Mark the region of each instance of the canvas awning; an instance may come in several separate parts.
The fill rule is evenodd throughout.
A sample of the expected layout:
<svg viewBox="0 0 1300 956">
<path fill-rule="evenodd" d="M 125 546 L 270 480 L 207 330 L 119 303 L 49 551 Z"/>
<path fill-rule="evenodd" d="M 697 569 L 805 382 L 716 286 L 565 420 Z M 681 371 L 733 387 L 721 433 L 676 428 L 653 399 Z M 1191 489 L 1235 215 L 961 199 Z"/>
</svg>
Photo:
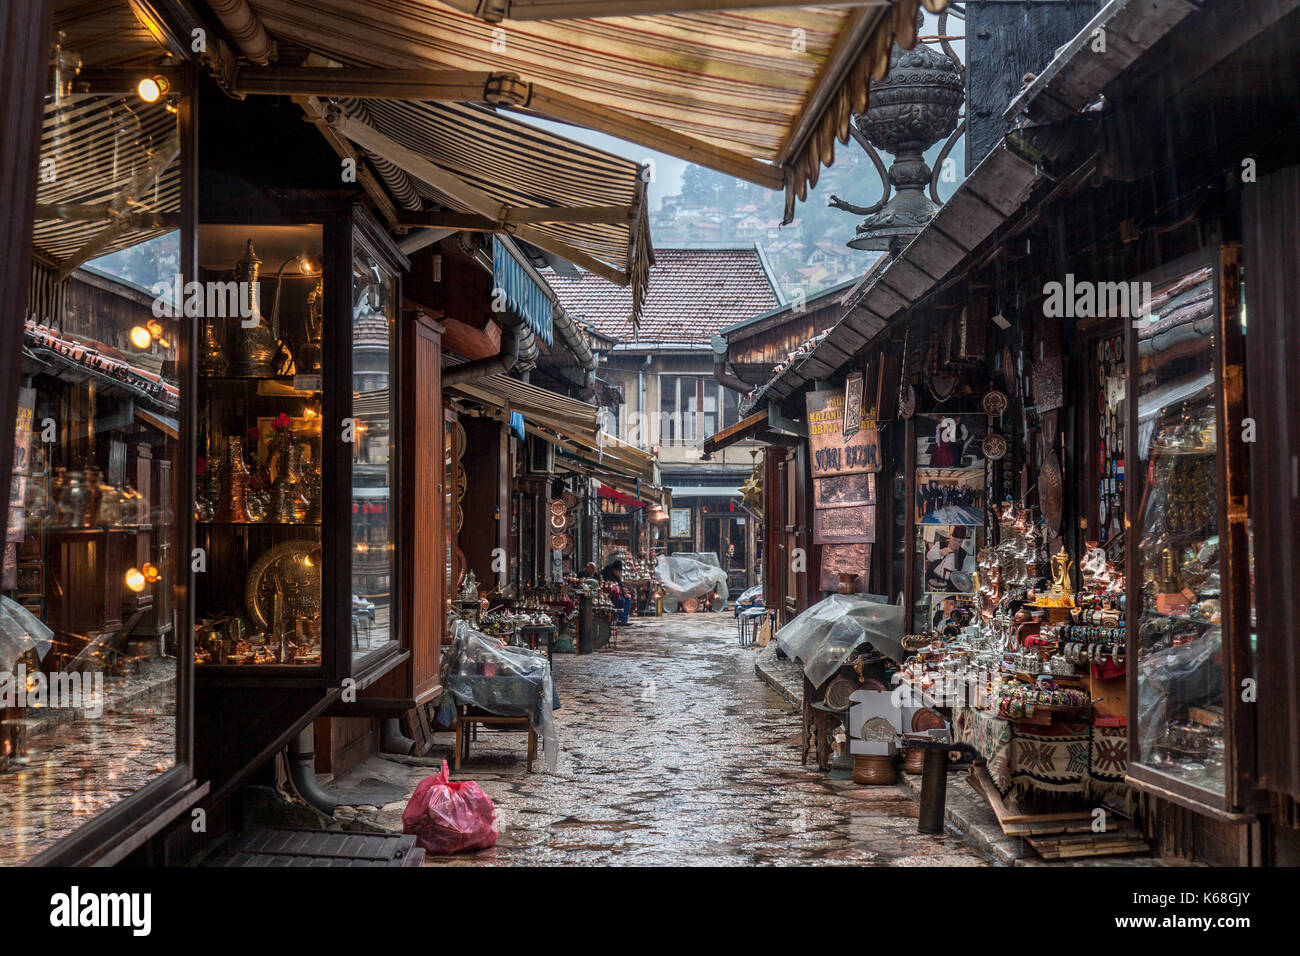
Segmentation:
<svg viewBox="0 0 1300 956">
<path fill-rule="evenodd" d="M 505 421 L 512 411 L 523 414 L 525 432 L 551 444 L 565 457 L 573 469 L 603 480 L 607 478 L 618 488 L 636 494 L 638 482 L 645 489 L 652 489 L 655 483 L 655 460 L 652 455 L 600 430 L 596 406 L 499 374 L 472 381 L 453 384 L 448 390 L 494 412 Z"/>
<path fill-rule="evenodd" d="M 921 4 L 934 13 L 946 8 L 948 0 L 866 0 L 858 5 L 771 8 L 770 3 L 715 2 L 708 5 L 718 12 L 697 13 L 698 4 L 669 0 L 635 3 L 636 16 L 605 16 L 623 10 L 617 4 L 514 4 L 497 0 L 413 3 L 408 0 L 247 0 L 259 32 L 330 57 L 351 68 L 330 95 L 489 103 L 591 128 L 773 188 L 787 189 L 786 218 L 833 159 L 835 139 L 848 143 L 850 116 L 867 108 L 869 80 L 885 76 L 892 42 L 910 49 L 916 41 L 916 13 Z M 240 92 L 291 92 L 294 69 L 279 63 L 227 72 Z M 247 53 L 254 63 L 266 62 L 266 43 Z"/>
</svg>

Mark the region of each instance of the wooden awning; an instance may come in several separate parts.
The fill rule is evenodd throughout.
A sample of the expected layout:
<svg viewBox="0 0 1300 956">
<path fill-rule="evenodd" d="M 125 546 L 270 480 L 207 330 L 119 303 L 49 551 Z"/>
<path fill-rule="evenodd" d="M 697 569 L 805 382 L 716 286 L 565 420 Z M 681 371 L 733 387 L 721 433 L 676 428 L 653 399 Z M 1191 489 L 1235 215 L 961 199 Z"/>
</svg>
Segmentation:
<svg viewBox="0 0 1300 956">
<path fill-rule="evenodd" d="M 710 454 L 720 451 L 740 441 L 753 439 L 767 444 L 776 444 L 789 445 L 794 443 L 793 436 L 776 431 L 771 425 L 768 412 L 765 408 L 704 439 L 703 450 Z"/>
<path fill-rule="evenodd" d="M 284 49 L 305 48 L 348 65 L 352 77 L 339 77 L 332 95 L 485 102 L 587 127 L 787 192 L 786 217 L 833 159 L 835 139 L 847 144 L 851 114 L 866 110 L 870 79 L 885 76 L 891 43 L 914 46 L 918 6 L 939 12 L 949 0 L 869 0 L 854 6 L 771 8 L 770 3 L 709 2 L 715 13 L 686 12 L 579 19 L 500 19 L 512 15 L 553 18 L 597 13 L 596 5 L 459 0 L 456 4 L 402 0 L 248 0 L 259 23 Z M 270 67 L 252 66 L 227 75 L 244 92 L 292 92 L 294 71 L 285 58 Z M 697 4 L 637 2 L 635 10 L 684 10 Z"/>
</svg>

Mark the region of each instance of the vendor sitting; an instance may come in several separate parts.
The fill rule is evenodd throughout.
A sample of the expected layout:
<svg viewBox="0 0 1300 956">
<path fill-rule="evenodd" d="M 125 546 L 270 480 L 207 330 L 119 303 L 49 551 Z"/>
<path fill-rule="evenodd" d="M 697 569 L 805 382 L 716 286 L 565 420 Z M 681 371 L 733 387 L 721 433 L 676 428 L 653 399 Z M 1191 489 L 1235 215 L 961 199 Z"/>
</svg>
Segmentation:
<svg viewBox="0 0 1300 956">
<path fill-rule="evenodd" d="M 623 565 L 621 560 L 615 560 L 602 569 L 600 573 L 601 579 L 611 585 L 609 589 L 616 604 L 620 609 L 620 621 L 625 624 L 629 621 L 632 605 L 632 599 L 628 589 L 623 585 L 621 574 Z"/>
</svg>

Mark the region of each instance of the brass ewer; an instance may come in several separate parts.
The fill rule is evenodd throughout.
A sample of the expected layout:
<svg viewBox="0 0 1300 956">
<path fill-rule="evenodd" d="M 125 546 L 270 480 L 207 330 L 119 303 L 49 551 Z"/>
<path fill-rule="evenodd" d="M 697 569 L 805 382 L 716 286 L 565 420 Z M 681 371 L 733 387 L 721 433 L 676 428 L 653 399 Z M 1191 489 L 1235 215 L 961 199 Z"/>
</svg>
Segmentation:
<svg viewBox="0 0 1300 956">
<path fill-rule="evenodd" d="M 261 313 L 258 293 L 261 261 L 254 249 L 252 239 L 248 239 L 245 255 L 236 266 L 236 280 L 241 286 L 240 298 L 241 312 L 247 311 L 252 313 L 248 318 L 240 317 L 234 327 L 232 336 L 233 374 L 239 377 L 270 378 L 274 376 L 274 363 L 278 350 L 277 343 L 265 318 Z"/>
</svg>

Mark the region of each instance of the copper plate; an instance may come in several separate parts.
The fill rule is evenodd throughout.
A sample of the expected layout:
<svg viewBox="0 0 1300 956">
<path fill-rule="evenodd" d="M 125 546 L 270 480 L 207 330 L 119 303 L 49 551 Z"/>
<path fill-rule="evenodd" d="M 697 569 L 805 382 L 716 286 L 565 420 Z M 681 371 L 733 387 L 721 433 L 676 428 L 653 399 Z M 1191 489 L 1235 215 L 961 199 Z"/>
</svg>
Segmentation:
<svg viewBox="0 0 1300 956">
<path fill-rule="evenodd" d="M 983 437 L 982 445 L 983 453 L 986 459 L 993 461 L 1001 460 L 1007 454 L 1007 441 L 1001 434 L 991 433 Z"/>
<path fill-rule="evenodd" d="M 992 390 L 983 396 L 982 405 L 985 412 L 989 417 L 996 417 L 1002 414 L 1006 410 L 1008 403 L 1008 399 L 1006 394 L 998 390 Z"/>
<path fill-rule="evenodd" d="M 682 603 L 682 609 L 691 614 L 699 610 L 699 600 L 693 597 L 685 599 Z"/>
<path fill-rule="evenodd" d="M 858 689 L 855 680 L 845 675 L 841 674 L 834 677 L 827 686 L 822 702 L 828 708 L 839 711 L 846 709 L 851 705 L 850 695 Z"/>
<path fill-rule="evenodd" d="M 911 722 L 911 729 L 913 733 L 921 733 L 931 730 L 944 728 L 945 724 L 943 717 L 936 711 L 930 708 L 923 708 L 914 713 Z"/>
<path fill-rule="evenodd" d="M 553 534 L 551 537 L 551 546 L 553 550 L 563 550 L 568 540 L 568 536 L 563 534 Z"/>
<path fill-rule="evenodd" d="M 563 531 L 567 526 L 567 519 L 566 514 L 562 513 L 553 513 L 550 518 L 550 523 L 553 530 L 558 531 Z"/>
</svg>

